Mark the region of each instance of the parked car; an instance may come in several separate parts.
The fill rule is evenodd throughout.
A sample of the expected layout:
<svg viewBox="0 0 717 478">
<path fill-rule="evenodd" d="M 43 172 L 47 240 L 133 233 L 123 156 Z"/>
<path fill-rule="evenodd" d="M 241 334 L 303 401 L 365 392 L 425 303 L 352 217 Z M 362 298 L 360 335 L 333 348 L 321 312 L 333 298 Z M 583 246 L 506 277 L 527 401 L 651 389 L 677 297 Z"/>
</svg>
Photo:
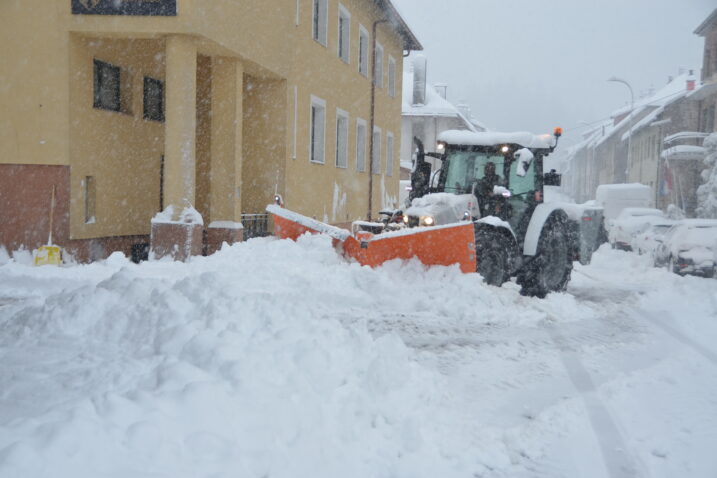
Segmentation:
<svg viewBox="0 0 717 478">
<path fill-rule="evenodd" d="M 628 251 L 632 250 L 632 243 L 635 235 L 643 231 L 653 224 L 660 222 L 665 220 L 663 212 L 657 209 L 651 208 L 638 208 L 630 207 L 622 210 L 614 220 L 609 230 L 608 234 L 609 240 L 613 248 L 617 248 Z"/>
<path fill-rule="evenodd" d="M 648 226 L 645 230 L 635 235 L 632 242 L 632 249 L 636 251 L 640 254 L 652 254 L 653 256 L 658 245 L 664 241 L 664 237 L 668 230 L 676 224 L 676 221 L 667 219 L 663 219 L 662 221 L 657 221 Z"/>
<path fill-rule="evenodd" d="M 678 223 L 665 233 L 663 240 L 655 250 L 654 261 L 656 267 L 667 266 L 670 271 L 682 275 L 690 274 L 713 278 L 715 270 L 715 249 L 717 245 L 717 220 L 699 219 L 686 219 Z"/>
</svg>

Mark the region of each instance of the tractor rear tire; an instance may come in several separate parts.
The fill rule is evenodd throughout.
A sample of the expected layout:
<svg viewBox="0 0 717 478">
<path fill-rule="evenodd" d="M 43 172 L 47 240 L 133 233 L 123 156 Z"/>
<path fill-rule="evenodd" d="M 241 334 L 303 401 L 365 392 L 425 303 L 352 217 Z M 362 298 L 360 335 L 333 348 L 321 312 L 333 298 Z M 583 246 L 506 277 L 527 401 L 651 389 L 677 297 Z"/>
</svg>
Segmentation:
<svg viewBox="0 0 717 478">
<path fill-rule="evenodd" d="M 490 230 L 478 230 L 476 236 L 476 272 L 482 276 L 485 283 L 499 287 L 508 280 L 510 266 L 508 249 L 510 246 L 504 235 Z"/>
<path fill-rule="evenodd" d="M 567 219 L 559 214 L 550 217 L 544 226 L 539 239 L 536 255 L 525 264 L 518 277 L 518 282 L 521 286 L 520 294 L 544 298 L 549 292 L 564 291 L 570 279 L 573 266 Z"/>
</svg>

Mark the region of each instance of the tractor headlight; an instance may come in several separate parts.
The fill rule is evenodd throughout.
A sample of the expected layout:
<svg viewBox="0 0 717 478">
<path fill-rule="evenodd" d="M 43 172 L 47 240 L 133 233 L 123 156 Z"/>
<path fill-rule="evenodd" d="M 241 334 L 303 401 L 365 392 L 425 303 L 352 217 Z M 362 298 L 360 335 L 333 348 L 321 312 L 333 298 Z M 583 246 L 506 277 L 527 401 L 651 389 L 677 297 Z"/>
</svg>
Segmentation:
<svg viewBox="0 0 717 478">
<path fill-rule="evenodd" d="M 426 226 L 430 226 L 434 225 L 435 221 L 433 217 L 431 216 L 421 216 L 420 221 L 421 225 Z"/>
<path fill-rule="evenodd" d="M 409 216 L 408 215 L 404 215 L 403 218 L 403 222 L 406 224 L 408 224 L 409 220 Z"/>
<path fill-rule="evenodd" d="M 438 141 L 436 147 L 437 152 L 441 152 L 441 153 L 445 151 L 445 142 L 441 141 Z"/>
</svg>

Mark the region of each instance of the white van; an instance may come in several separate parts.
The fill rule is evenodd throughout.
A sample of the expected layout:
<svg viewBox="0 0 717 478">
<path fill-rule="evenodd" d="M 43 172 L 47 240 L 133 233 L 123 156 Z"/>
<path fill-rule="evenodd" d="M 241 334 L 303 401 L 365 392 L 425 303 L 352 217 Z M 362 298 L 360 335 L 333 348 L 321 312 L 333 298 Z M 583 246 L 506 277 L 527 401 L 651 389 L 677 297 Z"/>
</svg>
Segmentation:
<svg viewBox="0 0 717 478">
<path fill-rule="evenodd" d="M 627 184 L 605 184 L 597 186 L 596 195 L 596 201 L 597 205 L 603 208 L 603 212 L 607 227 L 619 215 L 622 210 L 629 207 L 642 208 L 646 208 L 653 207 L 653 194 L 650 186 L 645 185 L 638 183 L 629 183 Z"/>
</svg>

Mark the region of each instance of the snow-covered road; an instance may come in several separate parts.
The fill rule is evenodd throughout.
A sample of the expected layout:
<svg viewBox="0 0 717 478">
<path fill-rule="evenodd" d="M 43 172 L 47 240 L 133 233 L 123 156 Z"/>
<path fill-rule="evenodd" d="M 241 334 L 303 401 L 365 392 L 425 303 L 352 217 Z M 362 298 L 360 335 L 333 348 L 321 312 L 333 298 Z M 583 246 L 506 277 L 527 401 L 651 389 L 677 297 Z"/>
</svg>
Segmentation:
<svg viewBox="0 0 717 478">
<path fill-rule="evenodd" d="M 135 265 L 118 255 L 95 265 L 38 269 L 0 258 L 0 477 L 296 477 L 300 476 L 473 477 L 716 477 L 717 466 L 717 280 L 678 276 L 650 267 L 648 258 L 603 248 L 589 266 L 577 265 L 568 292 L 542 300 L 520 296 L 515 283 L 496 288 L 483 285 L 476 274 L 464 275 L 455 268 L 426 268 L 415 262 L 394 262 L 374 271 L 341 260 L 325 237 L 303 237 L 298 243 L 261 239 L 233 246 L 209 258 L 195 258 L 187 264 L 160 261 Z"/>
</svg>

